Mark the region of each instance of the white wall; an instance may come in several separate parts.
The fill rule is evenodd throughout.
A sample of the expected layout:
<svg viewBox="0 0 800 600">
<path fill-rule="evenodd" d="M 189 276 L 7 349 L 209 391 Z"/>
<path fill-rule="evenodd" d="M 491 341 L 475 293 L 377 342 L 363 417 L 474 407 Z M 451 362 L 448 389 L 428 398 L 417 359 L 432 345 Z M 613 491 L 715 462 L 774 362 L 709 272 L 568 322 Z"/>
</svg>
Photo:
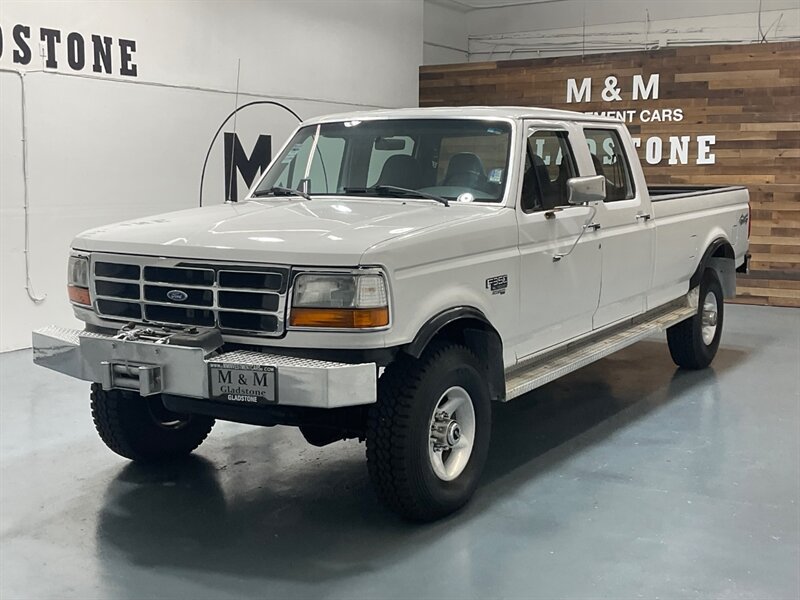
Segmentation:
<svg viewBox="0 0 800 600">
<path fill-rule="evenodd" d="M 669 46 L 717 43 L 750 43 L 759 41 L 759 0 L 529 0 L 425 0 L 425 41 L 443 42 L 461 48 L 466 43 L 467 54 L 436 51 L 426 45 L 425 64 L 572 55 L 576 54 L 636 50 Z M 761 32 L 769 42 L 800 38 L 800 3 L 796 0 L 761 0 Z M 458 39 L 460 30 L 465 32 L 466 41 Z"/>
<path fill-rule="evenodd" d="M 66 258 L 71 238 L 79 231 L 105 223 L 197 205 L 200 168 L 214 132 L 235 105 L 237 59 L 241 59 L 239 104 L 258 99 L 277 99 L 305 118 L 319 114 L 365 108 L 417 106 L 417 69 L 422 60 L 422 3 L 418 0 L 390 1 L 150 2 L 4 2 L 0 3 L 2 38 L 1 68 L 25 72 L 30 250 L 29 256 L 32 293 L 45 300 L 35 304 L 26 293 L 20 83 L 18 75 L 0 71 L 0 351 L 30 346 L 30 330 L 46 324 L 77 325 L 66 300 L 65 281 Z M 120 76 L 116 46 L 113 74 L 93 73 L 91 45 L 87 45 L 86 68 L 74 73 L 66 62 L 66 35 L 74 30 L 88 39 L 93 34 L 136 40 L 137 78 Z M 245 150 L 250 153 L 259 134 L 271 134 L 274 154 L 297 122 L 290 114 L 276 107 L 257 107 L 240 112 L 236 128 Z M 210 159 L 204 194 L 205 205 L 224 200 L 222 139 L 218 140 Z M 40 26 L 62 31 L 62 40 L 56 47 L 57 69 L 44 69 L 38 42 Z M 14 63 L 13 26 L 30 25 L 33 60 L 26 67 Z M 239 195 L 246 191 L 240 177 Z"/>
<path fill-rule="evenodd" d="M 444 64 L 466 62 L 468 57 L 467 17 L 464 11 L 456 5 L 444 4 L 425 0 L 424 5 L 424 33 L 423 64 Z"/>
</svg>

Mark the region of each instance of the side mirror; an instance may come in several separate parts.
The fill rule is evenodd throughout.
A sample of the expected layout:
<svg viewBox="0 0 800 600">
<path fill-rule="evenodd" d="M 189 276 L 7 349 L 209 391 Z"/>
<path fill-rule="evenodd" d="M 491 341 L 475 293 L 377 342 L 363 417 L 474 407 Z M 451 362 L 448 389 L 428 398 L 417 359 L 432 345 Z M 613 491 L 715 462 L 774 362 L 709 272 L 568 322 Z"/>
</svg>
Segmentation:
<svg viewBox="0 0 800 600">
<path fill-rule="evenodd" d="M 567 180 L 568 196 L 568 203 L 571 205 L 584 205 L 591 202 L 602 201 L 606 198 L 606 179 L 602 174 L 597 176 L 575 177 Z"/>
</svg>

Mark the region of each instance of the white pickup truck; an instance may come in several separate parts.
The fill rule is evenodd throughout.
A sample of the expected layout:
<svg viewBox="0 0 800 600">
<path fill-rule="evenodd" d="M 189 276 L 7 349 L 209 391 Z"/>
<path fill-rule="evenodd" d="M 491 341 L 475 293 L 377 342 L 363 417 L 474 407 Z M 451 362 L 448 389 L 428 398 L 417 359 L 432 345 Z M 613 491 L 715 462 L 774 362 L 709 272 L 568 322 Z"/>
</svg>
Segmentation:
<svg viewBox="0 0 800 600">
<path fill-rule="evenodd" d="M 134 461 L 159 461 L 190 453 L 206 438 L 216 419 L 268 426 L 297 425 L 308 442 L 320 446 L 349 437 L 365 440 L 369 474 L 383 503 L 413 520 L 433 520 L 464 506 L 476 488 L 488 452 L 493 401 L 506 402 L 663 329 L 675 363 L 690 370 L 708 366 L 718 349 L 723 321 L 723 299 L 735 294 L 735 271 L 747 268 L 749 204 L 746 188 L 648 188 L 628 130 L 618 121 L 576 113 L 530 108 L 469 108 L 388 110 L 317 118 L 302 123 L 242 201 L 143 218 L 87 231 L 75 238 L 68 268 L 68 297 L 85 330 L 48 327 L 33 333 L 34 361 L 92 383 L 91 410 L 100 436 L 111 450 Z"/>
</svg>

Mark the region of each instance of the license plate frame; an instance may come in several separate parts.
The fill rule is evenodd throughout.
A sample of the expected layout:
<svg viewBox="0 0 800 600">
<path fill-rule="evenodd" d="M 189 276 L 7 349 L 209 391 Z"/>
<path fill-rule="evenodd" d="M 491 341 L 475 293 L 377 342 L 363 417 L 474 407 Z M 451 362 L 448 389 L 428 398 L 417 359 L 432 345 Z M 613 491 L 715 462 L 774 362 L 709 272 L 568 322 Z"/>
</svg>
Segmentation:
<svg viewBox="0 0 800 600">
<path fill-rule="evenodd" d="M 207 366 L 209 397 L 212 401 L 245 406 L 273 405 L 278 403 L 278 375 L 276 366 L 218 362 L 208 362 Z"/>
</svg>

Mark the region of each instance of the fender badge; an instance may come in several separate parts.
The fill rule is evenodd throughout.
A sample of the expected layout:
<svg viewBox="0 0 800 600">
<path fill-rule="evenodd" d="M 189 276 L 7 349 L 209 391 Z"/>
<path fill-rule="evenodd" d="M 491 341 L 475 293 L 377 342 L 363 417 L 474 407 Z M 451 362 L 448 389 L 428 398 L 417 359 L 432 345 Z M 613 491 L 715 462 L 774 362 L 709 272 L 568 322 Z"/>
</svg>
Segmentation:
<svg viewBox="0 0 800 600">
<path fill-rule="evenodd" d="M 485 284 L 485 288 L 491 291 L 491 295 L 500 295 L 505 294 L 508 284 L 508 276 L 505 274 L 492 277 L 486 279 Z"/>
</svg>

